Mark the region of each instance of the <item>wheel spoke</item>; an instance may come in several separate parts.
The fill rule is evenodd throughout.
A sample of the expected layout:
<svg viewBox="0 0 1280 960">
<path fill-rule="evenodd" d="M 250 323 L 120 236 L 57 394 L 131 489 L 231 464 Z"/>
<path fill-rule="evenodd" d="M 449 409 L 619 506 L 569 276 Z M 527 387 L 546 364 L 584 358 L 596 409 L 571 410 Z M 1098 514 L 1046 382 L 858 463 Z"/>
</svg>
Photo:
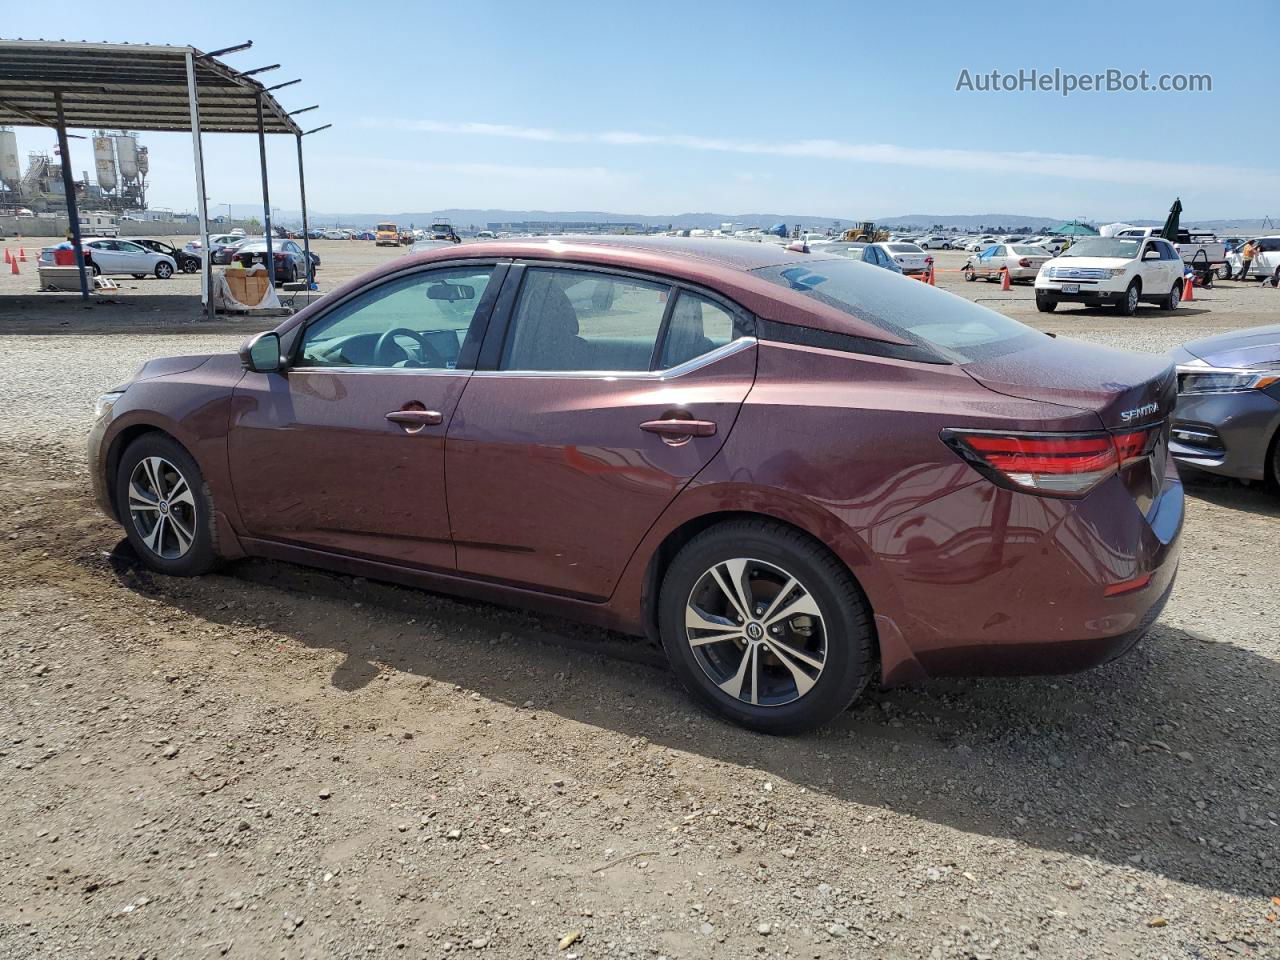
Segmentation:
<svg viewBox="0 0 1280 960">
<path fill-rule="evenodd" d="M 744 621 L 753 618 L 753 608 L 751 596 L 745 582 L 747 560 L 739 558 L 727 561 L 713 568 L 712 573 L 721 590 Z M 720 572 L 723 565 L 725 573 Z"/>
<path fill-rule="evenodd" d="M 144 536 L 144 542 L 148 548 L 158 555 L 162 555 L 162 545 L 163 535 L 166 524 L 166 515 L 160 514 L 150 532 Z"/>
<path fill-rule="evenodd" d="M 686 608 L 686 627 L 688 631 L 704 631 L 705 635 L 695 636 L 691 633 L 687 634 L 690 646 L 697 646 L 734 639 L 743 639 L 744 635 L 741 626 L 724 619 L 711 619 L 691 605 Z"/>
<path fill-rule="evenodd" d="M 129 506 L 131 510 L 139 510 L 158 511 L 158 500 L 142 489 L 135 479 L 130 481 L 128 494 L 129 498 Z"/>
<path fill-rule="evenodd" d="M 157 458 L 146 458 L 142 462 L 148 483 L 157 499 L 163 499 L 164 495 L 164 490 L 160 479 L 161 465 L 162 461 Z"/>
<path fill-rule="evenodd" d="M 194 532 L 186 528 L 176 515 L 171 513 L 167 518 L 177 541 L 180 554 L 185 553 L 190 546 L 194 538 Z"/>
<path fill-rule="evenodd" d="M 794 600 L 775 612 L 765 620 L 765 626 L 768 627 L 797 615 L 803 614 L 820 618 L 820 612 L 812 595 L 800 588 L 800 594 Z"/>
<path fill-rule="evenodd" d="M 818 671 L 823 668 L 824 662 L 806 651 L 801 650 L 775 638 L 770 638 L 768 642 L 775 652 L 780 651 L 800 661 Z"/>
<path fill-rule="evenodd" d="M 718 685 L 723 691 L 739 699 L 744 699 L 744 688 L 749 672 L 751 676 L 750 702 L 755 704 L 757 694 L 756 669 L 757 645 L 749 644 L 744 650 L 739 666 L 733 677 Z"/>
<path fill-rule="evenodd" d="M 172 489 L 168 493 L 168 498 L 171 508 L 174 504 L 183 503 L 190 505 L 194 510 L 195 504 L 194 498 L 186 479 L 182 475 L 178 474 Z"/>
<path fill-rule="evenodd" d="M 796 651 L 771 641 L 769 644 L 769 648 L 792 675 L 797 691 L 797 696 L 804 696 L 814 685 L 815 679 L 810 677 L 791 657 L 798 655 Z M 815 668 L 821 670 L 820 662 Z"/>
<path fill-rule="evenodd" d="M 782 603 L 793 591 L 798 586 L 798 582 L 794 577 L 790 577 L 785 585 L 775 596 L 764 613 L 761 618 L 766 624 L 770 622 L 771 617 Z"/>
</svg>

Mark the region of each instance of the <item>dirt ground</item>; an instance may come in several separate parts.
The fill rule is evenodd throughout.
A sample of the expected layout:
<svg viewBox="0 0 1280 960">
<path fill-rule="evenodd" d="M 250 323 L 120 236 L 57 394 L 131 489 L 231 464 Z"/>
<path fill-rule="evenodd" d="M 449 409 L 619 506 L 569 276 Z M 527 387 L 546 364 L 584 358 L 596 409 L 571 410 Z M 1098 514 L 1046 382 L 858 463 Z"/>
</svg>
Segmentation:
<svg viewBox="0 0 1280 960">
<path fill-rule="evenodd" d="M 1180 584 L 1161 622 L 1127 658 L 1085 675 L 1044 679 L 945 681 L 869 694 L 838 722 L 811 736 L 772 740 L 721 723 L 690 704 L 657 652 L 644 644 L 549 618 L 273 563 L 249 560 L 192 581 L 155 576 L 136 565 L 119 531 L 89 503 L 81 450 L 93 398 L 155 355 L 231 349 L 264 321 L 201 321 L 181 296 L 195 279 L 126 281 L 114 305 L 32 294 L 31 262 L 20 277 L 0 273 L 0 491 L 0 841 L 0 958 L 608 957 L 1195 958 L 1280 956 L 1279 618 L 1274 559 L 1280 496 L 1232 482 L 1191 477 Z M 1155 352 L 1209 332 L 1280 320 L 1280 290 L 1223 282 L 1171 316 L 1144 308 L 1135 319 L 1073 309 L 1039 316 L 1026 286 L 1008 292 L 943 272 L 942 286 L 1064 335 Z M 325 289 L 398 252 L 361 244 L 318 241 Z M 954 271 L 964 257 L 943 252 L 938 262 Z"/>
</svg>

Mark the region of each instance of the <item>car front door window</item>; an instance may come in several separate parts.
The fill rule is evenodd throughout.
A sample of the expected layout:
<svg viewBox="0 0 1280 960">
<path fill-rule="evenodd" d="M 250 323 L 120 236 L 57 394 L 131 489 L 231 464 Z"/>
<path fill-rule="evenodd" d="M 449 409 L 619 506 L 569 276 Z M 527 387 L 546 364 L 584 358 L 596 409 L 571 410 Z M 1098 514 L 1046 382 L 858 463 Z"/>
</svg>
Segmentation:
<svg viewBox="0 0 1280 960">
<path fill-rule="evenodd" d="M 469 333 L 488 292 L 492 266 L 468 266 L 420 272 L 393 279 L 335 308 L 305 330 L 296 365 L 302 367 L 387 367 L 439 369 L 457 369 Z"/>
</svg>

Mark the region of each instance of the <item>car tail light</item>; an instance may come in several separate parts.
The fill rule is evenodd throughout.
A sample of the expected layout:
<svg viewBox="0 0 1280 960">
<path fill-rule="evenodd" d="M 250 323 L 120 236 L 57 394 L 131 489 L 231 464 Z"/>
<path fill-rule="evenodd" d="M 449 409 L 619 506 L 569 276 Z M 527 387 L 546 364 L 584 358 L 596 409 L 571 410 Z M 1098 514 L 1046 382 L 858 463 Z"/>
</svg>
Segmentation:
<svg viewBox="0 0 1280 960">
<path fill-rule="evenodd" d="M 953 450 L 986 477 L 1002 487 L 1049 496 L 1082 497 L 1123 466 L 1150 454 L 1156 430 L 1148 429 L 1114 434 L 1103 431 L 1092 433 L 1045 433 L 995 432 L 958 429 L 942 431 L 942 438 Z"/>
</svg>

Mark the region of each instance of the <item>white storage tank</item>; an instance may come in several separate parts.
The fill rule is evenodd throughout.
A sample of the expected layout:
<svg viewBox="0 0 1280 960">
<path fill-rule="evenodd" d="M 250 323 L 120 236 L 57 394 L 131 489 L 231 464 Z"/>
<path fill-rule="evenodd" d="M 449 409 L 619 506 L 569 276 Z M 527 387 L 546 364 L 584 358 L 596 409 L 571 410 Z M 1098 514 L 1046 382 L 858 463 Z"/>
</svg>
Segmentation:
<svg viewBox="0 0 1280 960">
<path fill-rule="evenodd" d="M 6 127 L 0 129 L 0 180 L 15 190 L 21 178 L 21 168 L 17 150 L 16 132 Z"/>
<path fill-rule="evenodd" d="M 135 138 L 130 135 L 121 135 L 114 138 L 119 169 L 122 179 L 130 182 L 138 177 L 137 146 Z"/>
<path fill-rule="evenodd" d="M 93 145 L 96 175 L 100 187 L 105 190 L 115 190 L 117 185 L 116 174 L 116 166 L 112 138 L 102 135 L 93 137 Z"/>
</svg>

